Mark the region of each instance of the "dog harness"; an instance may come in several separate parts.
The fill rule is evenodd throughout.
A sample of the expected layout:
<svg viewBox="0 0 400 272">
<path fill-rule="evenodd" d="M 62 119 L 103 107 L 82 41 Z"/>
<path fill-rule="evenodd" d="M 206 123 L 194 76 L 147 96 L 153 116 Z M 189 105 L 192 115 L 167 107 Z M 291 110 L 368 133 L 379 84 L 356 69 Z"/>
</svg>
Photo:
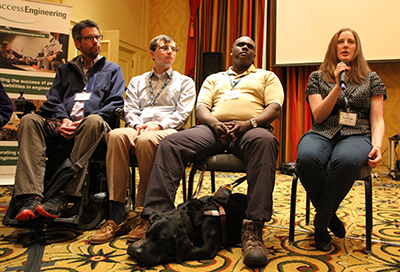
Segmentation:
<svg viewBox="0 0 400 272">
<path fill-rule="evenodd" d="M 222 244 L 225 244 L 226 240 L 226 214 L 225 210 L 222 205 L 213 200 L 211 201 L 217 206 L 217 210 L 205 210 L 203 214 L 207 216 L 215 216 L 220 217 L 221 226 L 222 232 Z"/>
</svg>

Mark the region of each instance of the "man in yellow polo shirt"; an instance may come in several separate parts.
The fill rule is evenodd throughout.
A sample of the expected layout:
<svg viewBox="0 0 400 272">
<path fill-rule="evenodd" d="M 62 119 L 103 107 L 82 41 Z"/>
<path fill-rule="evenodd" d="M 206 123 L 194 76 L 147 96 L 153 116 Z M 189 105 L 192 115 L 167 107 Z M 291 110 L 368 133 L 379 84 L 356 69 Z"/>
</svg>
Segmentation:
<svg viewBox="0 0 400 272">
<path fill-rule="evenodd" d="M 235 41 L 231 50 L 233 65 L 228 71 L 210 75 L 204 82 L 200 91 L 196 108 L 197 118 L 201 124 L 188 130 L 170 135 L 162 139 L 158 149 L 146 194 L 142 219 L 146 220 L 153 211 L 157 210 L 167 213 L 175 210 L 174 199 L 181 178 L 188 162 L 193 160 L 197 161 L 213 155 L 222 153 L 226 150 L 244 159 L 247 169 L 248 193 L 247 191 L 248 206 L 245 219 L 242 226 L 242 238 L 244 262 L 247 266 L 254 267 L 266 266 L 268 260 L 267 251 L 262 239 L 262 231 L 265 221 L 271 220 L 272 210 L 272 197 L 275 179 L 276 166 L 279 144 L 272 131 L 271 123 L 279 116 L 284 99 L 283 87 L 274 73 L 256 68 L 253 64 L 256 48 L 254 41 L 248 37 L 240 37 Z"/>
</svg>

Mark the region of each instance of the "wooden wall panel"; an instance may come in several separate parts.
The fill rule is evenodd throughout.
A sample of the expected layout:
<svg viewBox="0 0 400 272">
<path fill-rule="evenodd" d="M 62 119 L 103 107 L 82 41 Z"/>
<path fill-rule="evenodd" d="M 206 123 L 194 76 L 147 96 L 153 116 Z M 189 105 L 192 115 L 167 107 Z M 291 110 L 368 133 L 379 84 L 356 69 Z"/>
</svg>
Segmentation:
<svg viewBox="0 0 400 272">
<path fill-rule="evenodd" d="M 389 165 L 389 142 L 388 138 L 396 134 L 400 134 L 400 63 L 383 63 L 381 64 L 370 64 L 370 68 L 375 71 L 376 71 L 383 81 L 387 89 L 388 98 L 384 103 L 384 115 L 386 130 L 382 148 L 382 152 L 386 152 L 383 155 L 383 160 L 386 165 Z M 383 171 L 387 171 L 387 167 L 381 165 L 377 170 Z"/>
<path fill-rule="evenodd" d="M 190 12 L 189 0 L 174 0 L 173 2 L 165 1 L 151 0 L 150 11 L 149 33 L 150 35 L 149 41 L 146 43 L 149 44 L 150 40 L 157 35 L 164 34 L 171 36 L 178 45 L 179 51 L 177 54 L 176 59 L 172 67 L 177 71 L 184 74 L 185 70 L 186 55 L 187 49 L 187 42 L 189 26 Z M 151 69 L 153 65 L 151 58 L 149 58 L 151 62 L 149 62 L 149 69 Z"/>
</svg>

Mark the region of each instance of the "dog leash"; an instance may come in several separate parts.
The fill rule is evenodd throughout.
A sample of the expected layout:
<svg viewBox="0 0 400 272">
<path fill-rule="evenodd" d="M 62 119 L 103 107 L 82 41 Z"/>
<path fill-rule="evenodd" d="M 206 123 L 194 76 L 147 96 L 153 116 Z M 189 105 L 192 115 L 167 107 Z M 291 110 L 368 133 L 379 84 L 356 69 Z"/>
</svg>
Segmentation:
<svg viewBox="0 0 400 272">
<path fill-rule="evenodd" d="M 197 199 L 198 196 L 200 192 L 202 185 L 204 177 L 205 169 L 205 165 L 203 165 L 201 174 L 200 175 L 198 183 L 195 191 L 193 195 L 192 194 L 192 199 Z"/>
<path fill-rule="evenodd" d="M 192 199 L 197 199 L 198 195 L 199 196 L 204 178 L 205 171 L 206 165 L 204 164 L 202 168 L 202 169 L 197 186 L 195 191 L 192 197 Z M 245 176 L 238 179 L 234 182 L 230 184 L 223 186 L 229 189 L 231 191 L 237 186 L 244 182 L 247 178 L 247 176 Z"/>
</svg>

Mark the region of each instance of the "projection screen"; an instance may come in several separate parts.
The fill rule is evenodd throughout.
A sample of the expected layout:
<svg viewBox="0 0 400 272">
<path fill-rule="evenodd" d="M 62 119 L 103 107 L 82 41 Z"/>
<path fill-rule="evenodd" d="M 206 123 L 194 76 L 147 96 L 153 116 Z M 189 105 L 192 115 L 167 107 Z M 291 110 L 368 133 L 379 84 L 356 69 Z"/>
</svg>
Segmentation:
<svg viewBox="0 0 400 272">
<path fill-rule="evenodd" d="M 387 62 L 400 61 L 400 0 L 275 0 L 276 13 L 274 66 L 313 65 L 317 65 L 322 62 L 329 42 L 334 33 L 344 27 L 349 27 L 355 30 L 360 36 L 363 51 L 366 58 L 369 62 Z"/>
</svg>

